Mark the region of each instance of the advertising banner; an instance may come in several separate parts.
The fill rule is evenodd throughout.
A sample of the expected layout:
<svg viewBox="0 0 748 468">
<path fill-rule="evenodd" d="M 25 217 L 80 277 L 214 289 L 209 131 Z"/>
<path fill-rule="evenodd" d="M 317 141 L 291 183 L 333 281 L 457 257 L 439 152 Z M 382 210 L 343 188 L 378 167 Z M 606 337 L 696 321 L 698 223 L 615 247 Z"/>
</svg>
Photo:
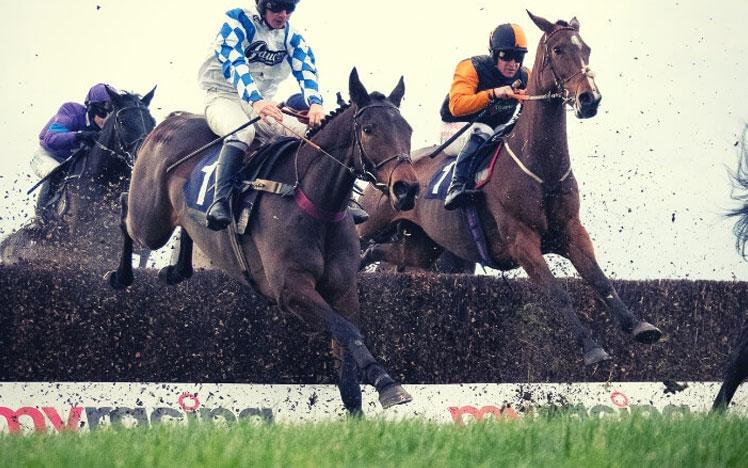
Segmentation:
<svg viewBox="0 0 748 468">
<path fill-rule="evenodd" d="M 86 431 L 114 425 L 147 427 L 167 422 L 177 424 L 233 424 L 241 420 L 249 420 L 259 424 L 319 422 L 344 419 L 345 414 L 337 387 L 333 385 L 287 385 L 93 382 L 79 383 L 12 382 L 0 384 L 0 432 L 41 432 Z M 462 425 L 491 418 L 497 420 L 530 417 L 546 411 L 562 410 L 581 418 L 618 417 L 634 414 L 675 416 L 683 414 L 708 411 L 719 388 L 719 382 L 611 382 L 604 383 L 404 385 L 414 398 L 412 403 L 383 410 L 378 402 L 376 392 L 369 386 L 364 387 L 364 412 L 367 417 L 380 417 L 389 420 L 420 418 L 433 422 Z M 738 389 L 729 410 L 732 413 L 748 416 L 748 384 Z"/>
</svg>

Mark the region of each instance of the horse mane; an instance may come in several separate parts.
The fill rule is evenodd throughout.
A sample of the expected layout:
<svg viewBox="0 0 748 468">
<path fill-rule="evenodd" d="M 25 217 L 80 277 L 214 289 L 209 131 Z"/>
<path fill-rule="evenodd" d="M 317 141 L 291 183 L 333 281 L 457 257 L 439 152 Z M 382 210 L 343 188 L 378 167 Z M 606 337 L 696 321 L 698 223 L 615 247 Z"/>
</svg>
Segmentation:
<svg viewBox="0 0 748 468">
<path fill-rule="evenodd" d="M 338 108 L 337 108 L 324 117 L 319 126 L 314 128 L 309 128 L 306 133 L 306 138 L 311 138 L 315 135 L 331 122 L 334 118 L 350 108 L 352 104 L 349 100 L 348 102 L 340 103 Z"/>
<path fill-rule="evenodd" d="M 305 137 L 307 138 L 311 138 L 318 133 L 337 116 L 349 109 L 352 105 L 351 101 L 345 102 L 340 99 L 338 101 L 339 107 L 326 116 L 318 127 L 307 130 Z M 378 102 L 386 101 L 387 97 L 380 92 L 375 91 L 369 94 L 370 100 Z"/>
<path fill-rule="evenodd" d="M 733 228 L 733 232 L 736 237 L 736 248 L 743 258 L 748 259 L 748 253 L 745 246 L 748 242 L 748 148 L 746 148 L 746 139 L 748 136 L 748 124 L 746 124 L 743 130 L 742 139 L 739 148 L 739 153 L 738 166 L 735 172 L 731 174 L 732 188 L 731 198 L 737 202 L 739 202 L 741 206 L 727 212 L 726 216 L 738 218 Z"/>
</svg>

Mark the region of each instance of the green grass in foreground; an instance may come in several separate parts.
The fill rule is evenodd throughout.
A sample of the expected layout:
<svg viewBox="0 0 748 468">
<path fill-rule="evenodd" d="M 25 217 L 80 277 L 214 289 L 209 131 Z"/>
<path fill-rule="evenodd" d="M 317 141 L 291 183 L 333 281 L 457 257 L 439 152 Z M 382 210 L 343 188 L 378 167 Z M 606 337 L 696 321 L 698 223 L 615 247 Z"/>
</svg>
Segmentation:
<svg viewBox="0 0 748 468">
<path fill-rule="evenodd" d="M 659 466 L 746 466 L 748 462 L 748 418 L 697 415 L 676 419 L 632 417 L 617 419 L 581 420 L 564 417 L 538 418 L 530 420 L 473 423 L 463 427 L 414 422 L 351 421 L 310 425 L 282 425 L 262 426 L 245 424 L 222 428 L 204 424 L 191 427 L 164 426 L 148 429 L 99 430 L 91 433 L 12 436 L 0 436 L 0 466 L 44 466 L 55 467 L 106 466 L 159 466 L 192 467 L 241 466 L 263 467 L 392 466 L 416 467 L 513 466 Z"/>
</svg>

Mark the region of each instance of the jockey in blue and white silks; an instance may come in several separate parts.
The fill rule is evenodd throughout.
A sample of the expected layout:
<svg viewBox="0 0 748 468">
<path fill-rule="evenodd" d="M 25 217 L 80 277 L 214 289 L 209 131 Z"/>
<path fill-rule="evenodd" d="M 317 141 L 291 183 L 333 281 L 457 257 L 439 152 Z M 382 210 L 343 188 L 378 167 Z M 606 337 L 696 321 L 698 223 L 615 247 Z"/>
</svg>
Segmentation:
<svg viewBox="0 0 748 468">
<path fill-rule="evenodd" d="M 256 0 L 257 8 L 239 8 L 228 11 L 211 48 L 209 56 L 200 68 L 199 85 L 206 91 L 205 116 L 211 130 L 219 136 L 226 136 L 251 119 L 260 116 L 261 121 L 229 136 L 224 142 L 217 165 L 214 201 L 207 213 L 208 228 L 222 230 L 230 223 L 231 215 L 228 201 L 232 192 L 235 175 L 241 167 L 243 156 L 254 139 L 258 138 L 263 143 L 271 141 L 277 136 L 294 136 L 275 122 L 280 121 L 298 133 L 304 133 L 305 127 L 300 122 L 283 116 L 274 99 L 280 83 L 292 74 L 298 83 L 304 100 L 308 108 L 309 126 L 318 126 L 324 116 L 318 81 L 318 75 L 313 52 L 299 33 L 294 30 L 288 21 L 299 0 Z"/>
</svg>

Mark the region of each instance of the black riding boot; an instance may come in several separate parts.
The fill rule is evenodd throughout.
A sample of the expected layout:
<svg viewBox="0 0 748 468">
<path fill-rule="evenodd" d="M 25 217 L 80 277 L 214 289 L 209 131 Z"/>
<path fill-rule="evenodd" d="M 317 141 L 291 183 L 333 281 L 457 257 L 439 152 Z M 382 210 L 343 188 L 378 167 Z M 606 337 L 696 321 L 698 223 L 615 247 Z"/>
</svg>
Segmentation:
<svg viewBox="0 0 748 468">
<path fill-rule="evenodd" d="M 207 227 L 212 230 L 219 231 L 224 229 L 232 222 L 232 214 L 230 206 L 230 200 L 233 190 L 235 178 L 241 167 L 243 162 L 243 158 L 245 153 L 243 147 L 229 143 L 225 143 L 221 150 L 215 172 L 214 195 L 214 200 L 208 210 L 206 215 Z"/>
<path fill-rule="evenodd" d="M 472 185 L 469 180 L 472 175 L 470 169 L 472 164 L 471 162 L 479 147 L 485 142 L 485 138 L 479 132 L 474 132 L 470 137 L 461 150 L 457 157 L 452 178 L 448 190 L 445 200 L 445 208 L 448 210 L 453 210 L 462 206 L 466 203 L 470 195 L 470 189 Z"/>
</svg>

